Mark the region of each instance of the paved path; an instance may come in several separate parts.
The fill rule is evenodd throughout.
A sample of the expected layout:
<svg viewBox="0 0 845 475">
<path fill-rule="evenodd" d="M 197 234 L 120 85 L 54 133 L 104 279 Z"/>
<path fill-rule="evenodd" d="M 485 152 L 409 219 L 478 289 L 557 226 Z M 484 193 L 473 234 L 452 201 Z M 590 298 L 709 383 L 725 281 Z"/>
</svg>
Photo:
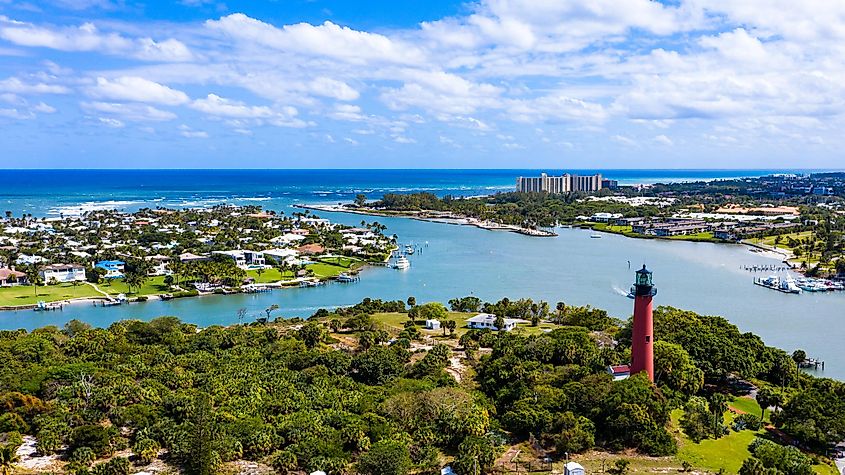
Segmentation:
<svg viewBox="0 0 845 475">
<path fill-rule="evenodd" d="M 109 300 L 113 300 L 113 297 L 109 294 L 103 291 L 96 285 L 92 283 L 88 282 L 85 283 L 90 286 L 97 292 L 101 294 L 107 298 Z"/>
</svg>

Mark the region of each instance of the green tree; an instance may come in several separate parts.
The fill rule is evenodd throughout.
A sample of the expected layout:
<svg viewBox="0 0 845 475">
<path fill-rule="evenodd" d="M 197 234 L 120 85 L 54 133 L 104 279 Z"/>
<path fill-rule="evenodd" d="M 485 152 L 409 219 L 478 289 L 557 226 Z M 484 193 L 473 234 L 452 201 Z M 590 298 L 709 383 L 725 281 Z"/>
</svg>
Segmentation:
<svg viewBox="0 0 845 475">
<path fill-rule="evenodd" d="M 41 274 L 36 266 L 32 265 L 33 266 L 29 266 L 25 269 L 25 273 L 27 277 L 27 281 L 33 286 L 35 295 L 37 298 L 38 294 L 38 286 L 44 284 Z"/>
<path fill-rule="evenodd" d="M 689 399 L 684 408 L 684 413 L 680 420 L 680 424 L 683 429 L 685 434 L 692 440 L 697 443 L 706 438 L 710 433 L 710 412 L 707 400 L 702 397 L 694 396 Z"/>
<path fill-rule="evenodd" d="M 454 461 L 454 468 L 458 475 L 481 475 L 488 472 L 492 467 L 495 458 L 495 454 L 493 446 L 489 440 L 483 437 L 469 436 L 459 445 L 456 457 Z"/>
<path fill-rule="evenodd" d="M 455 331 L 457 328 L 457 324 L 455 320 L 450 320 L 445 321 L 445 326 L 448 330 L 450 335 L 453 335 Z"/>
<path fill-rule="evenodd" d="M 421 305 L 417 307 L 417 317 L 423 320 L 435 320 L 443 322 L 448 317 L 448 313 L 446 309 L 442 304 L 436 302 L 432 302 Z"/>
<path fill-rule="evenodd" d="M 567 411 L 558 416 L 556 423 L 560 428 L 554 439 L 556 449 L 559 454 L 566 453 L 579 453 L 593 448 L 595 441 L 595 426 L 590 420 L 582 416 L 575 415 L 571 412 Z"/>
<path fill-rule="evenodd" d="M 215 473 L 220 461 L 219 456 L 216 451 L 216 438 L 219 431 L 215 424 L 212 403 L 210 397 L 204 393 L 200 393 L 193 399 L 188 445 L 188 450 L 184 464 L 185 472 L 191 475 L 211 475 Z"/>
<path fill-rule="evenodd" d="M 313 348 L 323 341 L 324 331 L 323 326 L 313 321 L 307 321 L 297 332 L 298 336 L 305 344 L 307 348 Z"/>
<path fill-rule="evenodd" d="M 778 403 L 780 399 L 778 393 L 774 390 L 768 387 L 763 387 L 758 390 L 756 394 L 755 398 L 761 408 L 761 420 L 765 419 L 765 412 L 768 407 L 774 406 Z"/>
<path fill-rule="evenodd" d="M 372 445 L 370 449 L 360 457 L 358 464 L 358 473 L 368 475 L 404 475 L 408 473 L 412 465 L 409 448 L 407 444 L 401 441 L 389 439 L 380 441 Z"/>
</svg>

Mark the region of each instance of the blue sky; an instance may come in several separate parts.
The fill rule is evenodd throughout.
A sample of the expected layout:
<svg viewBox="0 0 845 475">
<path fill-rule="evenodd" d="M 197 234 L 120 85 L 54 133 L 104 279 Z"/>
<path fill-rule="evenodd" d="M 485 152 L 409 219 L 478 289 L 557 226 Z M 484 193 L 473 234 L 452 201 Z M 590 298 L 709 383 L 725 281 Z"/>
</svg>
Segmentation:
<svg viewBox="0 0 845 475">
<path fill-rule="evenodd" d="M 288 0 L 266 1 L 0 0 L 0 168 L 326 167 L 513 168 L 843 168 L 845 86 L 845 3 L 826 0 L 608 0 L 352 1 Z"/>
</svg>

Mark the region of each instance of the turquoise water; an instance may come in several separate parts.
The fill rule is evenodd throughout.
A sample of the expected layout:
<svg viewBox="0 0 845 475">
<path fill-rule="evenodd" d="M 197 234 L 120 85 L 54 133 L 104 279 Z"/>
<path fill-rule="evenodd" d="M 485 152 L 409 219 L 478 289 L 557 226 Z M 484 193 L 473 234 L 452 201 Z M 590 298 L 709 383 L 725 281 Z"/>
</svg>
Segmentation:
<svg viewBox="0 0 845 475">
<path fill-rule="evenodd" d="M 845 328 L 842 323 L 845 294 L 819 294 L 787 295 L 752 285 L 753 275 L 739 268 L 744 265 L 764 265 L 778 263 L 739 246 L 632 239 L 611 235 L 592 240 L 589 232 L 576 229 L 561 229 L 557 238 L 533 238 L 516 234 L 399 218 L 379 218 L 388 228 L 387 232 L 399 234 L 402 242 L 422 245 L 422 252 L 411 257 L 413 267 L 404 271 L 382 268 L 365 269 L 360 282 L 353 284 L 333 284 L 316 288 L 278 290 L 258 295 L 212 296 L 163 302 L 157 301 L 110 308 L 98 308 L 85 304 L 69 306 L 62 312 L 39 313 L 34 311 L 0 312 L 0 328 L 34 328 L 46 325 L 61 325 L 74 317 L 102 327 L 122 318 L 148 319 L 169 314 L 200 325 L 237 323 L 237 309 L 246 308 L 250 318 L 263 314 L 263 309 L 277 303 L 283 316 L 308 316 L 320 307 L 354 304 L 363 298 L 404 299 L 413 294 L 420 301 L 440 301 L 471 294 L 486 300 L 526 297 L 600 307 L 623 319 L 629 316 L 633 303 L 623 295 L 633 280 L 633 271 L 644 262 L 654 271 L 659 292 L 655 303 L 725 316 L 744 330 L 760 334 L 767 343 L 791 351 L 799 347 L 827 362 L 826 376 L 845 379 L 845 353 L 841 349 Z M 361 216 L 330 213 L 321 213 L 333 220 L 353 224 L 359 221 Z"/>
<path fill-rule="evenodd" d="M 385 193 L 431 192 L 441 196 L 447 194 L 462 196 L 486 194 L 514 189 L 516 177 L 538 175 L 540 170 L 0 170 L 0 211 L 10 211 L 16 216 L 27 213 L 37 216 L 54 216 L 73 214 L 96 209 L 115 209 L 131 212 L 143 207 L 196 207 L 227 203 L 243 205 L 258 204 L 274 209 L 286 209 L 291 203 L 351 201 L 357 193 L 364 193 L 373 198 L 379 198 Z M 599 172 L 624 184 L 759 176 L 775 173 L 806 173 L 802 170 L 574 170 L 573 173 L 590 174 Z M 542 170 L 558 175 L 562 170 Z"/>
</svg>

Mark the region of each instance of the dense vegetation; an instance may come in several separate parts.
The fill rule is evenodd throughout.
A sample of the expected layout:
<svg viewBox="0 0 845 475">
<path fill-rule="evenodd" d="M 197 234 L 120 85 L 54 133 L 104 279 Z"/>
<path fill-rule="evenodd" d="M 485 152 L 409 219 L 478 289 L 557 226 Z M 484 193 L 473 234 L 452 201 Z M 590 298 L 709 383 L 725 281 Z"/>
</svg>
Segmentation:
<svg viewBox="0 0 845 475">
<path fill-rule="evenodd" d="M 630 324 L 610 317 L 602 310 L 548 304 L 527 299 L 483 303 L 471 297 L 449 302 L 456 309 L 557 321 L 565 325 L 548 333 L 469 331 L 419 351 L 410 342 L 423 339 L 414 318 L 447 318 L 443 305 L 367 299 L 354 307 L 319 311 L 309 320 L 266 325 L 256 324 L 201 329 L 166 316 L 149 322 L 123 321 L 99 330 L 73 320 L 64 328 L 0 332 L 0 450 L 17 447 L 21 434 L 35 436 L 39 453 L 60 453 L 73 473 L 128 473 L 131 464 L 145 465 L 159 456 L 193 474 L 215 473 L 224 462 L 242 459 L 262 461 L 282 473 L 298 470 L 376 474 L 436 473 L 448 460 L 459 475 L 488 472 L 503 444 L 530 439 L 554 457 L 598 447 L 608 450 L 631 448 L 658 456 L 676 452 L 676 440 L 666 427 L 673 409 L 683 408 L 682 428 L 694 440 L 720 437 L 730 430 L 720 422 L 731 380 L 753 379 L 763 388 L 757 396 L 763 407 L 776 406 L 773 422 L 799 446 L 819 453 L 845 436 L 845 384 L 800 374 L 792 357 L 721 319 L 670 308 L 656 309 L 656 384 L 641 375 L 614 382 L 605 367 L 628 361 Z M 803 473 L 807 465 L 800 452 L 778 456 L 781 445 L 756 443 L 746 473 Z M 378 324 L 376 314 L 406 312 L 411 320 L 397 337 Z M 466 350 L 464 360 L 472 369 L 460 383 L 445 371 L 455 350 Z M 755 414 L 734 421 L 734 431 L 761 424 Z M 359 344 L 352 347 L 342 342 L 356 336 Z"/>
</svg>

